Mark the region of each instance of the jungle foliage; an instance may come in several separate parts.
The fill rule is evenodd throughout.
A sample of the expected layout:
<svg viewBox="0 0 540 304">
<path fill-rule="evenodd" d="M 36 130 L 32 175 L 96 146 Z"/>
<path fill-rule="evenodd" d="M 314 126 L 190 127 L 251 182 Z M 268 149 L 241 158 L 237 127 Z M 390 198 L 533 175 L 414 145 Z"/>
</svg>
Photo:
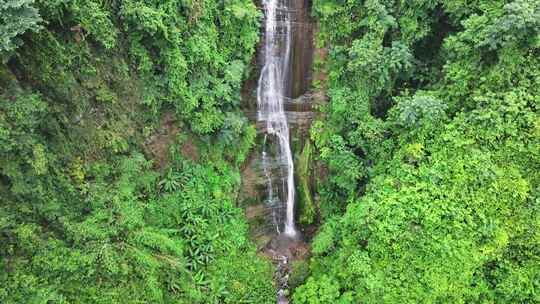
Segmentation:
<svg viewBox="0 0 540 304">
<path fill-rule="evenodd" d="M 319 152 L 317 157 L 329 167 L 330 175 L 321 194 L 321 211 L 325 222 L 314 242 L 309 277 L 294 293 L 294 303 L 540 303 L 540 0 L 416 1 L 373 0 L 359 1 L 314 0 L 313 12 L 320 22 L 319 45 L 329 49 L 329 55 L 323 67 L 329 78 L 326 88 L 330 101 L 320 109 L 325 116 L 314 124 L 311 135 Z"/>
<path fill-rule="evenodd" d="M 240 183 L 239 168 L 254 142 L 255 131 L 239 110 L 240 89 L 259 38 L 259 12 L 250 0 L 63 0 L 0 0 L 0 287 L 0 303 L 274 303 L 271 266 L 259 258 L 247 236 L 247 225 L 235 203 Z M 294 303 L 540 303 L 540 0 L 412 0 L 313 0 L 313 13 L 319 22 L 318 45 L 330 51 L 322 67 L 329 80 L 322 84 L 330 100 L 320 108 L 322 116 L 311 128 L 311 144 L 302 151 L 297 168 L 306 173 L 314 160 L 326 163 L 329 177 L 319 181 L 319 200 L 311 200 L 308 179 L 300 180 L 303 223 L 312 223 L 320 215 L 324 223 L 314 241 L 310 263 L 297 263 L 291 279 Z"/>
<path fill-rule="evenodd" d="M 0 221 L 0 303 L 273 303 L 272 270 L 269 264 L 256 256 L 255 249 L 248 239 L 246 222 L 235 202 L 240 183 L 239 168 L 254 141 L 255 131 L 238 109 L 240 88 L 258 40 L 259 11 L 249 0 L 180 0 L 126 1 L 76 0 L 59 1 L 39 0 L 6 0 L 0 4 Z"/>
</svg>

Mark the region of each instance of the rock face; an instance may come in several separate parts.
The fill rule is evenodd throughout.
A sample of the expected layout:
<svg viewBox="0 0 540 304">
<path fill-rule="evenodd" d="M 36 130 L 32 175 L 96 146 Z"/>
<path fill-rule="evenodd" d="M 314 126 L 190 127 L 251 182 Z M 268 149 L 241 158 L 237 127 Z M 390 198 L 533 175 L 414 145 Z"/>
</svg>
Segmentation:
<svg viewBox="0 0 540 304">
<path fill-rule="evenodd" d="M 312 80 L 313 46 L 313 24 L 310 16 L 311 4 L 309 0 L 281 0 L 281 6 L 288 8 L 279 11 L 276 15 L 278 35 L 282 23 L 287 20 L 290 26 L 290 43 L 286 81 L 284 85 L 284 111 L 289 125 L 293 155 L 297 155 L 303 150 L 304 138 L 307 138 L 313 115 L 311 107 L 311 95 L 310 88 Z M 268 181 L 262 169 L 262 153 L 266 144 L 266 154 L 276 154 L 276 148 L 267 145 L 272 139 L 265 135 L 267 125 L 263 122 L 257 121 L 257 87 L 261 70 L 264 65 L 265 55 L 264 37 L 261 37 L 261 41 L 257 55 L 254 59 L 251 79 L 245 82 L 242 94 L 242 108 L 250 120 L 257 125 L 258 133 L 257 144 L 245 166 L 242 176 L 243 188 L 240 195 L 240 202 L 246 207 L 256 205 L 257 207 L 250 207 L 249 212 L 252 230 L 256 236 L 274 236 L 280 229 L 275 229 L 284 221 L 285 206 L 281 203 L 268 204 L 266 184 Z M 276 165 L 270 169 L 275 172 L 281 170 L 277 160 Z M 266 213 L 260 210 L 261 204 L 267 207 Z M 282 183 L 278 177 L 273 181 L 277 184 Z M 260 32 L 264 33 L 264 26 Z M 258 211 L 255 217 L 254 210 Z"/>
<path fill-rule="evenodd" d="M 260 82 L 259 76 L 267 58 L 268 49 L 265 45 L 265 39 L 263 35 L 256 58 L 254 58 L 252 76 L 245 84 L 242 93 L 242 108 L 251 121 L 257 125 L 258 134 L 257 143 L 242 172 L 242 187 L 239 199 L 246 211 L 246 216 L 249 222 L 253 239 L 258 244 L 260 253 L 266 256 L 276 264 L 275 280 L 277 287 L 277 303 L 289 303 L 288 297 L 290 292 L 289 279 L 292 269 L 291 262 L 304 259 L 309 253 L 308 245 L 299 237 L 292 238 L 282 234 L 286 211 L 284 195 L 278 186 L 278 199 L 268 199 L 268 181 L 278 185 L 283 182 L 279 172 L 284 170 L 279 159 L 271 160 L 272 165 L 268 166 L 268 159 L 262 159 L 263 151 L 267 155 L 279 155 L 277 146 L 267 134 L 268 123 L 258 121 L 257 109 L 258 103 L 257 87 Z M 303 151 L 313 116 L 312 107 L 313 93 L 311 89 L 313 74 L 312 68 L 314 51 L 313 44 L 313 23 L 310 16 L 311 0 L 280 0 L 279 9 L 275 15 L 277 35 L 286 33 L 284 27 L 286 20 L 290 44 L 277 46 L 277 52 L 288 52 L 287 66 L 283 68 L 286 75 L 283 87 L 283 109 L 288 123 L 292 153 L 297 156 Z M 295 184 L 298 185 L 300 171 L 295 167 Z M 270 170 L 272 177 L 268 179 L 268 170 Z M 297 163 L 298 157 L 294 157 L 294 162 Z M 262 33 L 266 32 L 263 26 Z"/>
<path fill-rule="evenodd" d="M 291 10 L 290 14 L 292 25 L 293 34 L 292 41 L 293 39 L 292 49 L 291 76 L 290 81 L 289 94 L 294 100 L 307 92 L 311 84 L 312 76 L 313 50 L 313 24 L 309 14 L 311 10 L 311 3 L 307 0 L 288 0 Z"/>
<path fill-rule="evenodd" d="M 290 68 L 288 82 L 286 89 L 286 95 L 291 99 L 298 99 L 309 91 L 311 84 L 313 75 L 312 70 L 314 49 L 313 38 L 313 20 L 310 15 L 311 7 L 311 1 L 307 0 L 282 0 L 284 5 L 289 8 L 286 13 L 291 22 L 292 40 L 289 68 Z M 262 36 L 257 55 L 253 64 L 255 68 L 250 78 L 245 84 L 243 91 L 243 95 L 242 106 L 246 112 L 256 111 L 256 90 L 258 78 L 260 74 L 260 70 L 264 65 L 264 55 L 263 48 L 264 40 Z M 261 2 L 258 7 L 262 7 Z"/>
</svg>

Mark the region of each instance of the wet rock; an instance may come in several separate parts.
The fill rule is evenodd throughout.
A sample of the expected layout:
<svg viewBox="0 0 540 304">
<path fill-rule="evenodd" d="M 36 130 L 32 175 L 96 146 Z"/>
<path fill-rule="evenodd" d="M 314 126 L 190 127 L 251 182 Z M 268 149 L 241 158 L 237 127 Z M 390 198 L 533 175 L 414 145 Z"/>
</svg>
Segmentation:
<svg viewBox="0 0 540 304">
<path fill-rule="evenodd" d="M 278 304 L 289 303 L 288 297 L 290 292 L 289 281 L 292 269 L 292 261 L 306 258 L 308 254 L 308 246 L 300 237 L 294 238 L 283 236 L 284 226 L 290 227 L 291 209 L 286 207 L 291 205 L 286 203 L 290 192 L 277 186 L 275 190 L 271 185 L 282 185 L 284 173 L 288 171 L 279 148 L 284 145 L 276 140 L 286 136 L 266 136 L 269 129 L 275 131 L 275 127 L 269 128 L 265 120 L 261 120 L 257 114 L 258 97 L 257 88 L 259 75 L 268 58 L 267 52 L 272 49 L 265 47 L 266 39 L 261 39 L 258 55 L 254 62 L 255 69 L 250 80 L 246 82 L 242 91 L 242 108 L 251 121 L 256 124 L 258 133 L 257 146 L 261 149 L 255 149 L 242 173 L 243 187 L 240 201 L 249 201 L 246 214 L 250 222 L 252 236 L 256 240 L 262 240 L 262 235 L 272 237 L 259 252 L 273 261 L 276 266 L 274 277 L 277 286 L 276 295 Z M 286 134 L 287 149 L 291 152 L 288 146 L 292 143 L 299 143 L 298 139 L 306 136 L 313 118 L 312 97 L 309 91 L 312 79 L 313 47 L 313 24 L 310 16 L 311 0 L 280 0 L 279 10 L 271 15 L 276 27 L 275 33 L 268 36 L 282 35 L 285 25 L 291 36 L 291 43 L 283 43 L 276 46 L 275 51 L 279 56 L 285 46 L 290 58 L 281 65 L 286 76 L 277 96 L 283 96 L 282 106 L 288 130 L 281 135 Z M 262 211 L 261 204 L 265 204 L 267 211 Z M 266 226 L 257 219 L 266 219 Z M 303 143 L 301 141 L 297 148 L 301 151 Z M 288 140 L 289 135 L 293 135 L 293 140 Z"/>
<path fill-rule="evenodd" d="M 249 220 L 251 220 L 258 217 L 262 217 L 266 215 L 267 210 L 265 205 L 261 204 L 257 204 L 259 205 L 249 206 L 246 209 L 246 218 Z"/>
</svg>

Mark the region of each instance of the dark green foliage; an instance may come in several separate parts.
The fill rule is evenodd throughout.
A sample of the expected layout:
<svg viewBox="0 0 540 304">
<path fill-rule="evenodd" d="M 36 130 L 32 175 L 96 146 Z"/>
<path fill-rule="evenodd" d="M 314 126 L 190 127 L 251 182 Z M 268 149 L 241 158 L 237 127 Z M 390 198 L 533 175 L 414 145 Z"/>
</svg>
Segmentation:
<svg viewBox="0 0 540 304">
<path fill-rule="evenodd" d="M 172 105 L 178 113 L 188 120 L 194 131 L 201 133 L 210 133 L 222 127 L 226 118 L 224 112 L 231 109 L 239 104 L 239 92 L 245 63 L 249 61 L 253 53 L 255 44 L 258 40 L 257 32 L 253 30 L 257 24 L 258 13 L 251 2 L 243 0 L 220 2 L 206 0 L 202 1 L 187 1 L 169 0 L 165 1 L 151 1 L 147 3 L 136 1 L 123 2 L 119 13 L 130 42 L 129 52 L 143 76 L 154 83 L 153 89 L 165 93 L 168 98 L 161 100 L 152 97 L 146 98 L 145 103 L 153 107 L 165 102 Z"/>
<path fill-rule="evenodd" d="M 302 284 L 303 284 L 309 275 L 309 264 L 307 261 L 301 260 L 299 261 L 293 261 L 292 264 L 292 269 L 289 280 L 289 286 L 293 289 Z"/>
<path fill-rule="evenodd" d="M 321 155 L 331 171 L 323 204 L 348 205 L 328 218 L 314 242 L 310 278 L 294 292 L 294 303 L 540 303 L 540 174 L 540 89 L 539 1 L 406 1 L 358 1 L 345 4 L 330 0 L 321 0 L 314 3 L 314 11 L 321 21 L 321 40 L 330 47 L 329 70 L 329 104 L 324 107 L 325 119 L 315 124 L 312 135 Z M 423 49 L 425 41 L 439 42 L 427 47 L 437 47 L 429 52 Z"/>
</svg>

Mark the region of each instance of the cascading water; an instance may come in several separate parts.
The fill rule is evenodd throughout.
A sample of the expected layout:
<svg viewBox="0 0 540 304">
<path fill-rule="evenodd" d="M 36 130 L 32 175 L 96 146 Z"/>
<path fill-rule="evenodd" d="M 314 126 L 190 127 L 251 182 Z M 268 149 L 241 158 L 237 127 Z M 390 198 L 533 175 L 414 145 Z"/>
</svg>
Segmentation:
<svg viewBox="0 0 540 304">
<path fill-rule="evenodd" d="M 289 129 L 284 109 L 284 103 L 288 79 L 290 71 L 291 38 L 291 23 L 286 4 L 281 0 L 264 0 L 265 18 L 264 63 L 259 79 L 257 91 L 257 103 L 258 107 L 257 120 L 265 124 L 267 134 L 276 137 L 278 146 L 278 160 L 284 164 L 282 167 L 283 173 L 281 177 L 282 184 L 285 190 L 283 194 L 286 205 L 286 215 L 283 234 L 294 238 L 297 234 L 294 219 L 295 190 L 294 179 L 294 167 L 292 154 L 290 146 Z M 280 194 L 275 189 L 270 176 L 268 176 L 267 189 L 269 201 L 280 199 L 273 196 Z M 265 174 L 270 171 L 269 164 L 266 160 L 262 163 Z M 263 159 L 267 160 L 266 150 L 263 154 Z"/>
</svg>

